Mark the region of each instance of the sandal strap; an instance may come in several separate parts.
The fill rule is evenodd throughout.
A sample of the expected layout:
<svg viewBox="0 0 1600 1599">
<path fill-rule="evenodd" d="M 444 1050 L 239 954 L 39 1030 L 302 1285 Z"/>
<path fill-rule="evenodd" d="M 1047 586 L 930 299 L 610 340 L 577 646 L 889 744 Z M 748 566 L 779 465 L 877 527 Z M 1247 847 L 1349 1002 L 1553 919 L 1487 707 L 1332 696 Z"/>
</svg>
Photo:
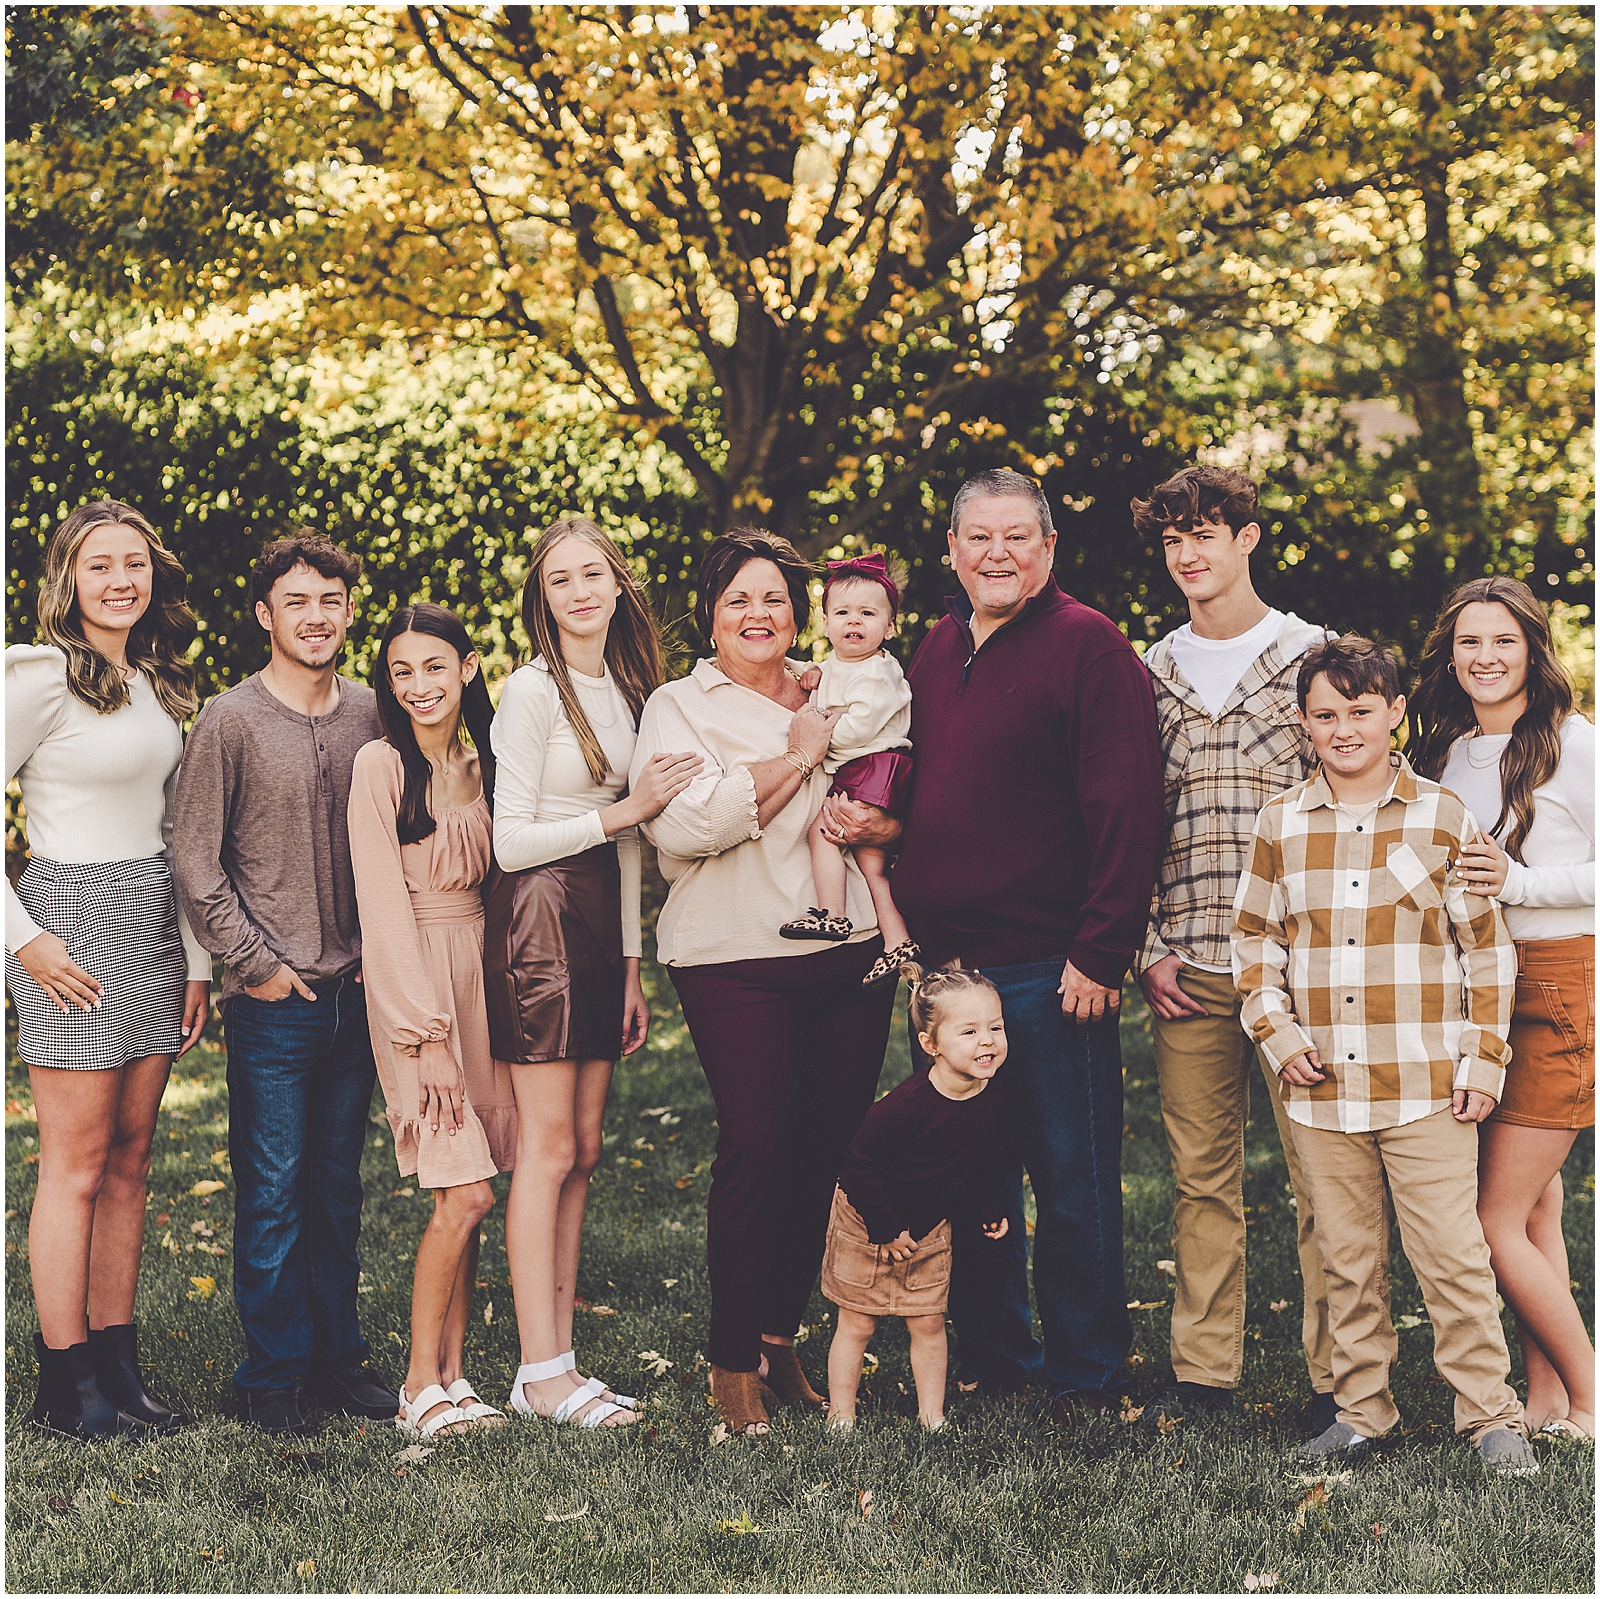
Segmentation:
<svg viewBox="0 0 1600 1599">
<path fill-rule="evenodd" d="M 576 1367 L 576 1360 L 574 1351 L 570 1349 L 559 1357 L 563 1364 L 563 1370 L 568 1372 L 575 1371 Z"/>
<path fill-rule="evenodd" d="M 558 1425 L 573 1419 L 574 1413 L 604 1392 L 605 1385 L 598 1379 L 590 1379 L 582 1388 L 575 1390 L 564 1399 L 550 1415 L 550 1421 Z M 590 1421 L 590 1417 L 598 1414 L 601 1420 L 621 1408 L 602 1400 L 578 1419 L 579 1426 L 592 1427 L 599 1424 L 595 1421 Z"/>
<path fill-rule="evenodd" d="M 443 1428 L 468 1419 L 464 1412 L 452 1402 L 452 1397 L 441 1385 L 433 1384 L 424 1388 L 413 1398 L 408 1397 L 405 1402 L 403 1416 L 403 1430 L 425 1439 L 431 1438 Z"/>
<path fill-rule="evenodd" d="M 482 1400 L 468 1379 L 461 1378 L 449 1385 L 445 1391 L 450 1400 L 460 1407 L 468 1420 L 478 1421 L 490 1416 L 504 1416 L 504 1412 Z"/>
<path fill-rule="evenodd" d="M 442 1429 L 470 1419 L 463 1410 L 453 1405 L 437 1412 L 419 1424 L 416 1429 L 418 1435 L 423 1439 L 431 1439 Z"/>
<path fill-rule="evenodd" d="M 578 1425 L 585 1430 L 593 1430 L 601 1427 L 612 1416 L 623 1412 L 623 1407 L 607 1401 L 601 1400 L 579 1418 Z"/>
<path fill-rule="evenodd" d="M 525 1383 L 544 1381 L 563 1374 L 568 1368 L 565 1364 L 565 1357 L 559 1356 L 551 1360 L 520 1365 L 513 1386 L 519 1388 Z"/>
<path fill-rule="evenodd" d="M 611 1401 L 624 1409 L 635 1410 L 638 1405 L 637 1399 L 631 1396 L 611 1392 Z M 566 1367 L 567 1371 L 576 1371 L 575 1354 L 571 1351 L 567 1351 L 561 1358 L 567 1363 Z M 609 1385 L 602 1385 L 602 1391 L 609 1391 Z"/>
</svg>

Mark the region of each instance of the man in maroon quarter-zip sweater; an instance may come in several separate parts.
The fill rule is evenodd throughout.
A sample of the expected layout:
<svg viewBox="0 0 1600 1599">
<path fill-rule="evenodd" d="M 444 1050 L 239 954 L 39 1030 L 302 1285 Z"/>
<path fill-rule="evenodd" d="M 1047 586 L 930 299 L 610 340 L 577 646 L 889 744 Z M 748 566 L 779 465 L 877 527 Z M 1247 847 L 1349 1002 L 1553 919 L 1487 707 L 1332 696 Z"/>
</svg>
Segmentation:
<svg viewBox="0 0 1600 1599">
<path fill-rule="evenodd" d="M 1120 1168 L 1123 1104 L 1118 1015 L 1122 980 L 1144 937 L 1166 819 L 1152 684 L 1136 655 L 1111 620 L 1060 591 L 1051 572 L 1056 537 L 1046 497 L 1033 479 L 1002 469 L 969 479 L 953 501 L 949 556 L 963 590 L 920 648 L 910 670 L 916 775 L 893 878 L 894 896 L 931 965 L 957 958 L 989 976 L 1001 993 L 1009 1047 L 1009 1095 L 996 1175 L 1011 1218 L 1007 1238 L 996 1244 L 973 1226 L 956 1235 L 950 1307 L 966 1375 L 991 1388 L 1047 1384 L 1059 1420 L 1081 1407 L 1104 1408 L 1132 1339 L 1124 1281 Z M 1031 1333 L 1022 1185 L 1025 1168 L 1037 1203 L 1033 1277 L 1045 1345 Z M 843 836 L 868 837 L 851 808 L 834 803 Z"/>
</svg>

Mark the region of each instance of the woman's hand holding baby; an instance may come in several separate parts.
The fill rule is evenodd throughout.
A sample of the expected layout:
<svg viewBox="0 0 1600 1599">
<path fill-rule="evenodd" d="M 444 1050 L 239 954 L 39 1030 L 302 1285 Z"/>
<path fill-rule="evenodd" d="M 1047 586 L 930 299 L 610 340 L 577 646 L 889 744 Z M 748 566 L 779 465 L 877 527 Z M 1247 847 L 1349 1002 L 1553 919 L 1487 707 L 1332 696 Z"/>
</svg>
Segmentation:
<svg viewBox="0 0 1600 1599">
<path fill-rule="evenodd" d="M 795 712 L 791 720 L 789 735 L 789 747 L 803 754 L 813 767 L 819 765 L 826 757 L 834 726 L 842 713 L 838 710 L 824 711 L 808 703 Z"/>
</svg>

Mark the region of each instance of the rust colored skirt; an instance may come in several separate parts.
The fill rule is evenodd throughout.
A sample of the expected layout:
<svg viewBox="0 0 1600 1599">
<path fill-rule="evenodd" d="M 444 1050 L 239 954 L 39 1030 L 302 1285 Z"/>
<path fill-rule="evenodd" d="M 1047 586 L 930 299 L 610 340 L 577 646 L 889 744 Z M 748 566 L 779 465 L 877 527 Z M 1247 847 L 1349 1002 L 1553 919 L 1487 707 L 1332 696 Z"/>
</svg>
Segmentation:
<svg viewBox="0 0 1600 1599">
<path fill-rule="evenodd" d="M 1582 1129 L 1595 1126 L 1595 974 L 1593 934 L 1559 939 L 1516 941 L 1517 971 L 1514 1008 L 1509 1034 L 1511 1054 L 1503 1097 L 1492 1118 L 1501 1123 L 1547 1129 Z"/>
<path fill-rule="evenodd" d="M 494 1059 L 518 1065 L 571 1060 L 617 1060 L 622 1044 L 625 972 L 622 952 L 619 865 L 615 842 L 609 841 L 575 856 L 511 874 L 493 868 L 485 885 L 485 989 L 491 1047 Z"/>
</svg>

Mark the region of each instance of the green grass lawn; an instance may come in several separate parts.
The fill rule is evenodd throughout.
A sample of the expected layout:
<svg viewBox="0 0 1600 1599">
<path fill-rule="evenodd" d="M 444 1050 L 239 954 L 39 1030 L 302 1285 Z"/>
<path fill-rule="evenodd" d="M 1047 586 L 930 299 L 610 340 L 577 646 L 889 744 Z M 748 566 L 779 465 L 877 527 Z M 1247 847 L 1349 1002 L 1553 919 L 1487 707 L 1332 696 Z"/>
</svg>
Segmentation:
<svg viewBox="0 0 1600 1599">
<path fill-rule="evenodd" d="M 519 1421 L 495 1433 L 445 1439 L 421 1462 L 399 1459 L 408 1442 L 391 1429 L 331 1420 L 317 1437 L 285 1447 L 218 1417 L 242 1343 L 231 1300 L 231 1185 L 225 1159 L 226 1099 L 220 1050 L 206 1046 L 179 1064 L 158 1128 L 139 1316 L 158 1389 L 202 1418 L 192 1430 L 161 1442 L 80 1447 L 26 1425 L 36 1374 L 25 1244 L 36 1148 L 24 1077 L 13 1063 L 7 1082 L 7 1586 L 14 1591 L 503 1591 L 507 1590 L 1240 1591 L 1275 1573 L 1278 1591 L 1593 1592 L 1594 1455 L 1580 1446 L 1544 1450 L 1538 1479 L 1489 1482 L 1450 1428 L 1450 1392 L 1434 1377 L 1427 1322 L 1405 1328 L 1394 1384 L 1406 1435 L 1354 1474 L 1318 1485 L 1287 1474 L 1281 1462 L 1308 1387 L 1298 1345 L 1299 1294 L 1286 1175 L 1259 1082 L 1246 1183 L 1252 1230 L 1247 1359 L 1238 1415 L 1225 1422 L 1155 1440 L 1113 1418 L 1052 1428 L 1040 1399 L 992 1402 L 953 1392 L 950 1429 L 930 1439 L 918 1429 L 903 1327 L 881 1332 L 857 1431 L 842 1438 L 781 1411 L 768 1439 L 717 1442 L 706 1392 L 704 1209 L 714 1134 L 711 1103 L 667 985 L 655 973 L 658 1022 L 648 1049 L 620 1070 L 608 1112 L 604 1161 L 593 1182 L 576 1343 L 580 1364 L 650 1401 L 642 1425 L 601 1435 Z M 1126 1157 L 1128 1298 L 1170 1304 L 1171 1192 L 1147 1019 L 1131 1005 L 1123 1031 L 1128 1097 Z M 397 1383 L 404 1370 L 410 1259 L 430 1201 L 400 1180 L 375 1107 L 365 1167 L 364 1323 L 379 1362 Z M 501 1405 L 518 1358 L 499 1214 L 489 1219 L 467 1369 Z M 1585 1136 L 1567 1166 L 1567 1224 L 1581 1305 L 1593 1307 L 1593 1140 Z M 1169 1379 L 1166 1309 L 1141 1310 L 1125 1389 L 1136 1405 Z M 832 1308 L 817 1295 L 802 1355 L 820 1387 Z M 1415 1281 L 1396 1254 L 1395 1315 L 1420 1310 Z M 883 1088 L 907 1072 L 903 1032 L 896 1028 Z M 205 1179 L 226 1185 L 207 1197 L 190 1194 Z"/>
</svg>

